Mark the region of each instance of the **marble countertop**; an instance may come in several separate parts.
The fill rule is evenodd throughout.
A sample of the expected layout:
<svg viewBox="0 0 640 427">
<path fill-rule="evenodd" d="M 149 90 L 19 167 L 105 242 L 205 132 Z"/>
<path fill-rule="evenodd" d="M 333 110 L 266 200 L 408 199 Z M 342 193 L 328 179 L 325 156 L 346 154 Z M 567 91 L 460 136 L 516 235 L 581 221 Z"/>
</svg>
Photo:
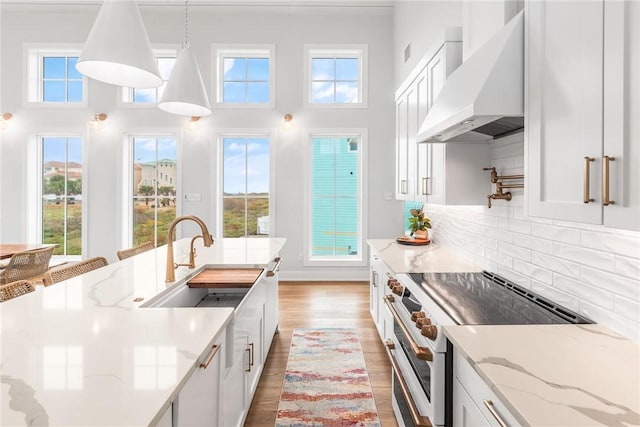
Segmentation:
<svg viewBox="0 0 640 427">
<path fill-rule="evenodd" d="M 196 269 L 177 268 L 175 283 L 165 283 L 166 245 L 139 255 L 45 288 L 41 286 L 34 292 L 0 304 L 1 335 L 0 350 L 0 426 L 40 425 L 57 426 L 77 425 L 146 426 L 156 421 L 175 397 L 196 366 L 197 359 L 212 343 L 215 337 L 233 317 L 233 308 L 140 308 L 139 305 L 177 286 L 185 286 L 184 282 L 207 266 L 266 266 L 284 246 L 285 239 L 217 239 L 211 248 L 197 247 Z M 174 242 L 175 262 L 187 262 L 190 238 Z M 133 301 L 137 297 L 143 298 L 142 302 Z"/>
<path fill-rule="evenodd" d="M 414 246 L 402 245 L 396 242 L 395 239 L 372 239 L 367 241 L 372 250 L 378 254 L 387 265 L 395 274 L 408 273 L 449 272 L 476 272 L 483 271 L 478 267 L 461 259 L 454 253 L 433 242 L 431 244 L 422 246 Z"/>
<path fill-rule="evenodd" d="M 597 425 L 640 425 L 640 346 L 600 325 L 503 325 L 499 326 L 445 326 L 445 334 L 454 345 L 457 351 L 461 351 L 475 370 L 522 425 L 586 426 Z"/>
</svg>

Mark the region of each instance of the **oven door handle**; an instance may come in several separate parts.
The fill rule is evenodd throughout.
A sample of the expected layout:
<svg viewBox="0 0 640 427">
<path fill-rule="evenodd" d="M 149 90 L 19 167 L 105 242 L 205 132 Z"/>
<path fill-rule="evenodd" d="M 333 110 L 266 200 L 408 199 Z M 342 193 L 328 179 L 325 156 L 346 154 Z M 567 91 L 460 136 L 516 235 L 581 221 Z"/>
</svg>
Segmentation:
<svg viewBox="0 0 640 427">
<path fill-rule="evenodd" d="M 413 422 L 416 427 L 432 427 L 432 425 L 429 418 L 420 414 L 410 393 L 407 383 L 403 376 L 399 366 L 391 350 L 395 348 L 393 341 L 387 339 L 386 345 L 386 349 L 394 372 L 400 384 L 401 389 L 410 412 Z"/>
<path fill-rule="evenodd" d="M 429 361 L 433 361 L 433 355 L 430 349 L 426 347 L 420 347 L 415 340 L 404 323 L 402 319 L 396 309 L 393 305 L 395 299 L 392 295 L 388 295 L 384 297 L 384 301 L 387 306 L 390 310 L 394 318 L 398 323 L 407 339 L 409 340 L 410 346 L 416 357 L 420 360 Z"/>
</svg>

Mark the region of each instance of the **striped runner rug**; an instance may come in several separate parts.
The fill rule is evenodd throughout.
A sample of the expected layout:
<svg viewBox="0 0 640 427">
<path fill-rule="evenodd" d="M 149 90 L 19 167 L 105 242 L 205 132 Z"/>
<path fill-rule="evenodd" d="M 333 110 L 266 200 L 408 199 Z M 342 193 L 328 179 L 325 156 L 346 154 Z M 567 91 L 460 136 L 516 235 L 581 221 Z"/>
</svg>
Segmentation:
<svg viewBox="0 0 640 427">
<path fill-rule="evenodd" d="M 349 328 L 339 329 L 324 328 L 320 329 L 294 329 L 275 426 L 279 427 L 326 426 L 380 426 L 379 420 L 359 339 L 356 330 Z"/>
</svg>

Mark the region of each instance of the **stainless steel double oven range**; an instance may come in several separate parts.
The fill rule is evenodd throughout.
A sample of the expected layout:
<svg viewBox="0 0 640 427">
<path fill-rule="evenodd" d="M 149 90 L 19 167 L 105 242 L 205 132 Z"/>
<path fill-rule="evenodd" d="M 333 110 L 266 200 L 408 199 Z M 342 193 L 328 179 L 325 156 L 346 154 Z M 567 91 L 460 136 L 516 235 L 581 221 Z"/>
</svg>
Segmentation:
<svg viewBox="0 0 640 427">
<path fill-rule="evenodd" d="M 393 409 L 399 425 L 403 427 L 421 426 L 452 426 L 452 412 L 453 348 L 444 335 L 442 328 L 447 325 L 549 324 L 562 323 L 591 323 L 589 320 L 495 274 L 486 271 L 481 273 L 437 273 L 403 274 L 388 279 L 384 297 L 385 336 L 390 338 L 386 343 L 393 370 Z"/>
</svg>

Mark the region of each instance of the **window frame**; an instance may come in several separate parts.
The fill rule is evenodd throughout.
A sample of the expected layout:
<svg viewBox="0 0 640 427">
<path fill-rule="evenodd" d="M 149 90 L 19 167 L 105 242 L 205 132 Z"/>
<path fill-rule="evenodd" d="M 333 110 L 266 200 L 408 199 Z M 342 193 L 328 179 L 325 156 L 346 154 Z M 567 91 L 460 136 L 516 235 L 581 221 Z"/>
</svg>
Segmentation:
<svg viewBox="0 0 640 427">
<path fill-rule="evenodd" d="M 304 179 L 303 204 L 304 208 L 303 221 L 303 227 L 305 231 L 303 239 L 303 254 L 302 265 L 311 267 L 364 266 L 368 265 L 366 241 L 368 226 L 367 206 L 368 182 L 367 166 L 368 148 L 368 128 L 342 128 L 340 129 L 313 129 L 304 131 L 304 138 L 305 142 L 303 166 L 304 170 Z M 312 243 L 312 174 L 312 139 L 321 137 L 338 138 L 348 138 L 353 137 L 358 138 L 360 146 L 358 164 L 360 173 L 359 180 L 359 200 L 360 214 L 358 236 L 358 256 L 336 257 L 315 257 L 311 255 Z"/>
<path fill-rule="evenodd" d="M 42 206 L 43 192 L 42 179 L 44 168 L 42 140 L 46 138 L 80 138 L 82 146 L 82 166 L 83 170 L 82 185 L 82 212 L 81 235 L 81 255 L 53 255 L 51 259 L 56 260 L 78 261 L 83 258 L 88 244 L 88 227 L 87 223 L 88 205 L 88 188 L 87 163 L 86 136 L 78 131 L 57 131 L 55 132 L 41 132 L 30 134 L 28 138 L 26 177 L 28 194 L 36 196 L 27 198 L 27 223 L 36 225 L 27 227 L 27 241 L 39 243 L 43 243 L 43 210 Z"/>
<path fill-rule="evenodd" d="M 134 235 L 133 214 L 133 184 L 134 176 L 133 172 L 134 150 L 134 142 L 135 138 L 174 138 L 176 142 L 176 177 L 181 178 L 182 176 L 181 155 L 182 151 L 182 138 L 180 133 L 173 130 L 160 129 L 144 129 L 128 132 L 124 135 L 122 141 L 123 152 L 122 161 L 123 172 L 122 188 L 121 192 L 122 196 L 122 214 L 121 247 L 132 247 Z M 181 185 L 182 179 L 177 179 L 176 192 L 176 218 L 182 214 L 182 203 L 177 203 L 182 200 L 182 189 Z M 178 239 L 180 235 L 178 231 L 175 237 Z"/>
<path fill-rule="evenodd" d="M 251 108 L 260 109 L 271 109 L 275 108 L 276 102 L 276 48 L 275 44 L 238 44 L 227 43 L 223 44 L 211 44 L 211 66 L 212 88 L 215 88 L 215 93 L 213 97 L 215 106 L 224 109 Z M 269 58 L 269 103 L 256 103 L 244 102 L 232 103 L 223 101 L 224 72 L 223 58 L 235 55 L 248 58 Z"/>
<path fill-rule="evenodd" d="M 264 237 L 273 238 L 276 234 L 276 191 L 275 187 L 277 170 L 276 165 L 275 152 L 276 132 L 272 129 L 221 129 L 216 134 L 216 143 L 217 171 L 224 171 L 224 147 L 223 142 L 224 138 L 252 138 L 265 137 L 269 139 L 269 166 L 270 170 L 269 177 L 269 235 Z M 216 235 L 222 238 L 224 229 L 224 173 L 217 173 L 214 178 L 216 181 L 216 193 L 214 198 L 217 204 L 217 218 L 215 226 Z"/>
<path fill-rule="evenodd" d="M 316 109 L 331 109 L 335 108 L 340 109 L 351 109 L 368 108 L 368 44 L 304 44 L 304 69 L 303 73 L 304 77 L 303 104 L 305 108 Z M 311 98 L 312 94 L 312 68 L 311 63 L 313 58 L 352 58 L 355 57 L 359 59 L 359 98 L 358 102 L 350 103 L 320 103 L 312 102 Z"/>
<path fill-rule="evenodd" d="M 82 75 L 82 101 L 78 102 L 48 102 L 44 101 L 43 78 L 43 72 L 42 59 L 47 56 L 56 57 L 79 57 L 83 46 L 76 44 L 29 43 L 25 43 L 23 47 L 24 65 L 25 69 L 24 76 L 24 104 L 29 107 L 80 108 L 86 108 L 88 105 L 89 91 L 88 78 Z"/>
<path fill-rule="evenodd" d="M 126 87 L 122 86 L 118 92 L 119 93 L 118 100 L 118 106 L 122 108 L 131 108 L 136 109 L 143 108 L 150 108 L 157 109 L 159 98 L 156 102 L 150 103 L 138 103 L 134 101 L 134 88 Z M 173 45 L 165 44 L 167 45 L 156 45 L 156 47 L 152 48 L 153 55 L 156 62 L 158 58 L 173 58 L 177 60 L 177 56 L 179 52 L 179 48 Z M 157 93 L 158 88 L 155 88 Z"/>
</svg>

